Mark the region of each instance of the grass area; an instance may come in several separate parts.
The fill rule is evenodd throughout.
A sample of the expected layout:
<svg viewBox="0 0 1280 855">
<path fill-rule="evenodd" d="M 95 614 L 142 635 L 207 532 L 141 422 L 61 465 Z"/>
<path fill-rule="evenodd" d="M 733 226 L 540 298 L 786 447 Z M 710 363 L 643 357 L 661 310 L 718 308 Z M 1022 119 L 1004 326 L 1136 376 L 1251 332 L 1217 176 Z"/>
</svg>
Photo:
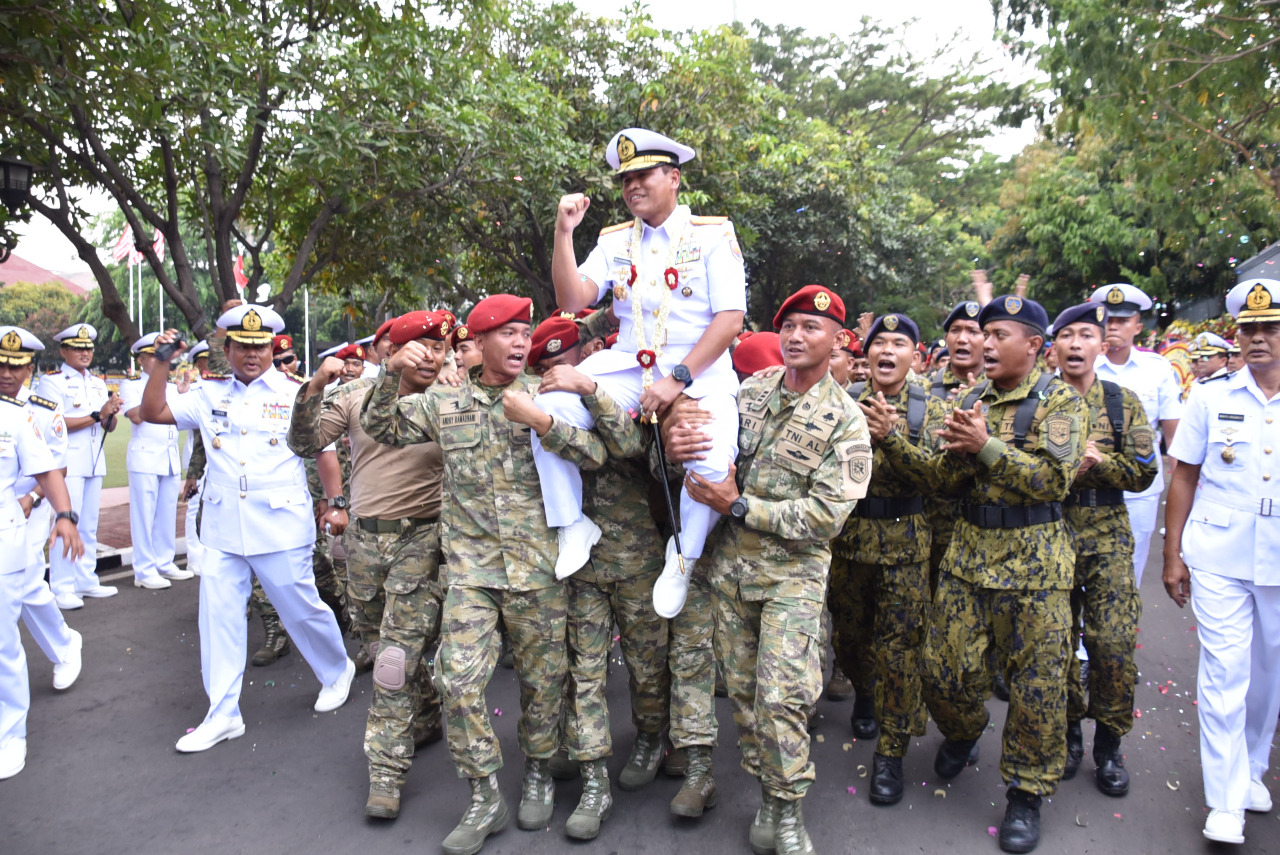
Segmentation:
<svg viewBox="0 0 1280 855">
<path fill-rule="evenodd" d="M 128 475 L 126 467 L 126 455 L 132 424 L 121 416 L 116 430 L 108 435 L 102 453 L 107 462 L 107 473 L 104 480 L 104 488 L 128 486 Z M 180 437 L 180 448 L 184 446 L 186 441 L 186 432 L 181 432 Z"/>
</svg>

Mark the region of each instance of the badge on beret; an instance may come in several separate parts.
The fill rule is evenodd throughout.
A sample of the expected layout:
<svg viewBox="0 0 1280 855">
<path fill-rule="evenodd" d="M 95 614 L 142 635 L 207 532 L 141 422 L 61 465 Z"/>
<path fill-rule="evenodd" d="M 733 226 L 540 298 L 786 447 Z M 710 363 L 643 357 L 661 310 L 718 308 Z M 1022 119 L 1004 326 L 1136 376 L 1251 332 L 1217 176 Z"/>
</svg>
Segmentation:
<svg viewBox="0 0 1280 855">
<path fill-rule="evenodd" d="M 977 317 L 980 311 L 980 305 L 975 301 L 970 301 L 965 303 L 965 312 L 970 318 Z"/>
<path fill-rule="evenodd" d="M 837 334 L 837 346 L 843 349 L 849 346 L 850 342 L 849 334 L 846 331 L 842 330 Z"/>
<path fill-rule="evenodd" d="M 9 351 L 17 351 L 21 349 L 22 341 L 20 336 L 15 331 L 9 331 L 0 341 L 0 348 Z"/>
<path fill-rule="evenodd" d="M 241 325 L 243 330 L 252 332 L 260 330 L 262 326 L 262 322 L 261 318 L 256 311 L 251 309 L 242 317 Z"/>
<path fill-rule="evenodd" d="M 1249 310 L 1256 311 L 1262 311 L 1270 308 L 1272 303 L 1272 296 L 1261 283 L 1257 283 L 1246 297 L 1246 305 Z"/>
<path fill-rule="evenodd" d="M 440 331 L 440 335 L 445 338 L 449 333 L 450 328 L 450 324 L 448 320 L 441 322 Z"/>
<path fill-rule="evenodd" d="M 893 331 L 898 328 L 899 322 L 896 315 L 888 315 L 884 318 L 883 325 L 886 330 Z"/>
<path fill-rule="evenodd" d="M 619 160 L 624 163 L 635 157 L 636 149 L 634 142 L 625 135 L 620 137 L 617 146 L 617 152 Z"/>
<path fill-rule="evenodd" d="M 562 346 L 562 341 L 559 339 L 552 339 L 548 341 L 545 349 L 547 353 L 552 354 L 559 352 Z"/>
<path fill-rule="evenodd" d="M 1012 296 L 1006 299 L 1005 304 L 1005 311 L 1011 315 L 1019 313 L 1023 306 L 1023 302 L 1020 297 Z"/>
<path fill-rule="evenodd" d="M 568 320 L 575 320 L 573 313 L 566 311 L 561 311 L 558 313 L 558 317 Z"/>
<path fill-rule="evenodd" d="M 1103 306 L 1099 305 L 1096 309 L 1096 317 L 1098 322 L 1103 322 L 1105 318 L 1106 311 Z"/>
<path fill-rule="evenodd" d="M 814 297 L 814 305 L 817 310 L 821 312 L 826 311 L 831 304 L 831 297 L 826 291 L 819 291 Z"/>
<path fill-rule="evenodd" d="M 1118 287 L 1113 287 L 1108 293 L 1106 299 L 1107 303 L 1113 305 L 1117 305 L 1124 302 L 1124 292 Z"/>
<path fill-rule="evenodd" d="M 614 299 L 618 301 L 625 301 L 627 296 L 627 290 L 625 285 L 619 283 L 615 286 L 613 291 Z"/>
<path fill-rule="evenodd" d="M 468 338 L 469 335 L 468 328 L 465 326 L 458 327 L 455 335 L 456 339 L 460 341 Z"/>
<path fill-rule="evenodd" d="M 357 346 L 355 349 L 355 355 L 360 358 L 363 358 L 365 354 L 364 350 L 362 346 Z"/>
</svg>

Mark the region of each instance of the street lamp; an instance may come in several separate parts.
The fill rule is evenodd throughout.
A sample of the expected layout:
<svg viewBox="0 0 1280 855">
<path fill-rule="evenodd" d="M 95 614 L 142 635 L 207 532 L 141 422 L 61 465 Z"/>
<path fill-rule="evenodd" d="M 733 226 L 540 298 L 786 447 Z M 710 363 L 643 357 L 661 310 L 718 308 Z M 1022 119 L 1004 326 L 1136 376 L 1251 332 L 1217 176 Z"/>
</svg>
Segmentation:
<svg viewBox="0 0 1280 855">
<path fill-rule="evenodd" d="M 0 156 L 0 200 L 9 210 L 11 217 L 19 219 L 26 219 L 18 215 L 30 191 L 34 168 L 31 164 L 11 158 Z M 16 239 L 6 227 L 0 240 L 0 263 L 7 261 L 16 245 Z"/>
</svg>

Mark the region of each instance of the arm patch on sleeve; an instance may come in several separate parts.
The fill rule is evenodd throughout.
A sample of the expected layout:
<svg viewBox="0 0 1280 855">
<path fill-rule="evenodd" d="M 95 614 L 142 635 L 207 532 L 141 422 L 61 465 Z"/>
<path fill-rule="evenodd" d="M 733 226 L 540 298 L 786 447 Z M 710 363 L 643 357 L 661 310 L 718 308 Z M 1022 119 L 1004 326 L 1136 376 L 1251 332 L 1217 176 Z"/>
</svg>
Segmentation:
<svg viewBox="0 0 1280 855">
<path fill-rule="evenodd" d="M 850 442 L 836 446 L 837 459 L 840 461 L 842 473 L 842 495 L 845 500 L 856 500 L 865 496 L 872 468 L 872 450 L 870 444 L 862 442 Z"/>
</svg>

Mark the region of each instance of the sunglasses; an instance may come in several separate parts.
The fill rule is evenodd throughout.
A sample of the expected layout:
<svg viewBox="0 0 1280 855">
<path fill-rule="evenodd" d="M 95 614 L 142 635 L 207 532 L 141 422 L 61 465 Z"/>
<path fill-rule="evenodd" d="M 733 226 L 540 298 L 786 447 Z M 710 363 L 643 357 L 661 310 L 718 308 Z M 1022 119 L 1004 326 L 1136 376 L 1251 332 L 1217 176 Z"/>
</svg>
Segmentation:
<svg viewBox="0 0 1280 855">
<path fill-rule="evenodd" d="M 273 358 L 273 364 L 277 367 L 284 365 L 290 365 L 296 361 L 296 357 L 293 355 L 289 355 L 283 357 Z"/>
</svg>

